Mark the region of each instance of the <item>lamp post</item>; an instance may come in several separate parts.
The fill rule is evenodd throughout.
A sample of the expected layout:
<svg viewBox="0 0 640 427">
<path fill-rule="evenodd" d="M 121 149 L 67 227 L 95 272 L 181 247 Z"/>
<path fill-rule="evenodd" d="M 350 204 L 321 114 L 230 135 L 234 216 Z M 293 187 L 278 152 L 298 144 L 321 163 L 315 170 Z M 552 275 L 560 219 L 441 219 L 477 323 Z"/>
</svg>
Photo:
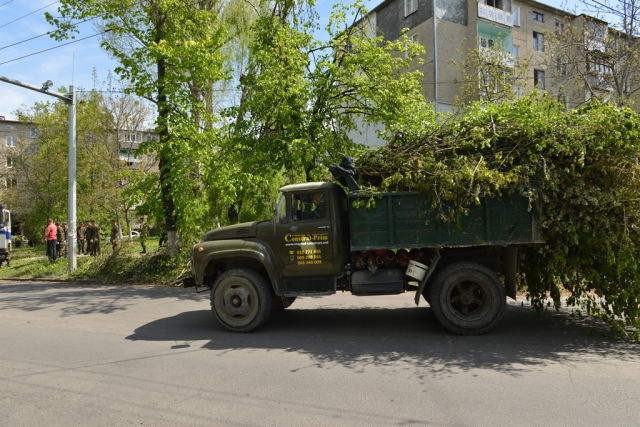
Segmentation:
<svg viewBox="0 0 640 427">
<path fill-rule="evenodd" d="M 76 142 L 76 93 L 75 88 L 72 84 L 69 89 L 69 93 L 63 94 L 49 89 L 53 84 L 49 79 L 40 87 L 2 76 L 0 76 L 0 80 L 18 86 L 51 96 L 61 99 L 69 106 L 69 144 L 68 191 L 68 222 L 69 226 L 68 235 L 68 272 L 74 271 L 77 267 L 76 244 Z"/>
</svg>

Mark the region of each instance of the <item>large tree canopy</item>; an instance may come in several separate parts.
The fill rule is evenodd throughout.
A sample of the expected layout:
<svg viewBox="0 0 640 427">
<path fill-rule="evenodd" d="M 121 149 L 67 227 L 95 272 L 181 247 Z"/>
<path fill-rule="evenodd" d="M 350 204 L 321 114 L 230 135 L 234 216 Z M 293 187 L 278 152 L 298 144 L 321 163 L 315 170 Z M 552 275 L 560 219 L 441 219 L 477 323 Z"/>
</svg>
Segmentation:
<svg viewBox="0 0 640 427">
<path fill-rule="evenodd" d="M 59 29 L 52 35 L 58 39 L 70 37 L 77 28 L 71 25 L 73 21 L 95 17 L 102 21 L 105 27 L 120 38 L 130 39 L 134 43 L 124 43 L 108 38 L 103 39 L 102 47 L 121 63 L 114 71 L 131 85 L 131 91 L 155 104 L 157 111 L 156 129 L 161 140 L 144 141 L 141 147 L 142 152 L 155 152 L 159 160 L 159 185 L 155 189 L 159 192 L 166 221 L 172 254 L 176 254 L 178 249 L 178 225 L 188 234 L 195 229 L 192 201 L 198 189 L 198 161 L 211 155 L 216 135 L 215 128 L 202 123 L 214 121 L 204 104 L 208 88 L 215 82 L 225 78 L 222 47 L 226 39 L 225 27 L 220 20 L 220 12 L 225 2 L 214 0 L 149 0 L 145 1 L 127 0 L 61 0 L 57 18 L 47 13 L 47 20 Z"/>
</svg>

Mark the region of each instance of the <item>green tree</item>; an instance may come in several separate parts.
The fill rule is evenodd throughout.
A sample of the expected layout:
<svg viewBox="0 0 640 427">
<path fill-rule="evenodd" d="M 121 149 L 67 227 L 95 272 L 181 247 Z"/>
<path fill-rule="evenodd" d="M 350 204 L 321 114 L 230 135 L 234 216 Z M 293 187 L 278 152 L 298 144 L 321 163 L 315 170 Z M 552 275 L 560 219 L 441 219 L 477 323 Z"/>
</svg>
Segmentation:
<svg viewBox="0 0 640 427">
<path fill-rule="evenodd" d="M 221 194 L 228 194 L 231 207 L 229 214 L 232 221 L 239 216 L 243 194 L 256 194 L 268 198 L 272 193 L 268 191 L 272 178 L 284 173 L 287 183 L 323 179 L 327 172 L 326 165 L 340 161 L 340 156 L 352 153 L 356 148 L 348 136 L 349 131 L 356 131 L 356 119 L 384 124 L 388 136 L 434 119 L 421 93 L 421 73 L 406 71 L 413 57 L 424 52 L 423 47 L 404 38 L 394 42 L 385 42 L 382 36 L 377 36 L 365 18 L 366 10 L 359 2 L 349 7 L 339 6 L 332 13 L 328 26 L 329 40 L 316 40 L 312 34 L 318 23 L 313 2 L 280 0 L 273 2 L 263 2 L 260 14 L 251 27 L 252 37 L 249 46 L 248 64 L 240 82 L 241 95 L 238 104 L 224 112 L 229 124 L 222 139 L 219 155 L 212 158 L 209 170 L 208 185 L 217 187 Z"/>
<path fill-rule="evenodd" d="M 514 57 L 506 50 L 502 39 L 498 38 L 497 40 L 482 39 L 483 46 L 477 39 L 475 45 L 469 46 L 465 38 L 461 43 L 461 48 L 457 50 L 460 54 L 460 59 L 452 59 L 452 64 L 462 75 L 460 95 L 456 100 L 457 103 L 466 103 L 478 100 L 489 102 L 515 101 L 519 94 L 525 90 L 527 85 L 527 71 L 530 60 L 522 57 L 518 58 Z"/>
<path fill-rule="evenodd" d="M 121 65 L 114 71 L 131 85 L 129 91 L 155 104 L 157 116 L 156 128 L 161 140 L 143 142 L 140 149 L 143 153 L 157 153 L 159 164 L 159 192 L 151 196 L 162 199 L 163 212 L 166 219 L 171 255 L 177 255 L 179 246 L 178 227 L 188 236 L 197 230 L 192 200 L 199 189 L 198 177 L 199 159 L 212 155 L 213 142 L 217 137 L 216 129 L 202 123 L 214 123 L 214 119 L 205 109 L 206 88 L 225 78 L 222 49 L 226 35 L 225 26 L 221 24 L 219 11 L 225 4 L 214 0 L 150 0 L 146 1 L 116 0 L 106 2 L 98 0 L 61 0 L 57 17 L 47 14 L 48 21 L 58 29 L 53 35 L 58 40 L 71 36 L 77 29 L 70 24 L 76 20 L 94 17 L 100 19 L 107 29 L 120 37 L 128 37 L 135 41 L 134 46 L 103 40 L 102 47 L 119 61 Z"/>
<path fill-rule="evenodd" d="M 592 98 L 602 101 L 611 101 L 619 105 L 636 105 L 640 89 L 640 40 L 635 36 L 615 28 L 610 28 L 603 21 L 583 15 L 580 20 L 567 21 L 562 31 L 546 32 L 545 37 L 545 50 L 547 54 L 544 64 L 551 89 L 558 93 L 558 97 L 573 107 L 583 104 Z M 628 30 L 638 32 L 632 19 L 626 26 Z"/>
<path fill-rule="evenodd" d="M 19 211 L 28 216 L 30 222 L 43 224 L 47 217 L 62 221 L 67 218 L 68 166 L 68 107 L 60 101 L 55 102 L 39 102 L 30 107 L 24 107 L 15 112 L 20 121 L 31 124 L 36 130 L 36 138 L 20 140 L 13 154 L 15 159 L 13 172 L 18 182 L 17 187 L 11 189 Z M 113 128 L 113 115 L 105 107 L 100 93 L 79 91 L 77 95 L 77 197 L 78 218 L 93 216 L 105 221 L 114 213 L 113 202 L 117 197 L 118 190 L 113 178 L 118 166 L 114 164 L 113 157 L 117 155 L 117 146 L 112 138 Z"/>
</svg>

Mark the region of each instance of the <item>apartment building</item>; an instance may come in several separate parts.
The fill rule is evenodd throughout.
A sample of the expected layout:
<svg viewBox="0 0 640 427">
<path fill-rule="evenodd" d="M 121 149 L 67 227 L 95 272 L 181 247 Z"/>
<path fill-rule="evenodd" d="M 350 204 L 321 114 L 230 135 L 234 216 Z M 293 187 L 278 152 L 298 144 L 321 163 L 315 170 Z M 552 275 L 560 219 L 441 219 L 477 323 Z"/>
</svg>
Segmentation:
<svg viewBox="0 0 640 427">
<path fill-rule="evenodd" d="M 5 188 L 18 188 L 19 182 L 19 176 L 14 171 L 14 167 L 19 140 L 28 141 L 34 140 L 37 136 L 37 127 L 16 121 L 6 120 L 4 116 L 0 116 L 0 189 Z"/>
<path fill-rule="evenodd" d="M 593 92 L 610 90 L 602 76 L 608 70 L 599 63 L 587 60 L 581 66 L 581 72 L 593 74 L 595 79 L 590 92 L 571 90 L 565 86 L 575 84 L 563 78 L 562 63 L 548 71 L 550 60 L 545 50 L 547 33 L 563 33 L 569 25 L 580 30 L 584 28 L 588 38 L 592 39 L 584 48 L 602 52 L 603 44 L 597 39 L 603 39 L 609 31 L 606 22 L 599 21 L 585 15 L 576 15 L 534 0 L 385 0 L 371 11 L 359 24 L 374 28 L 388 40 L 392 41 L 399 38 L 403 29 L 407 29 L 407 38 L 424 46 L 423 65 L 412 65 L 410 71 L 419 70 L 424 74 L 423 93 L 428 102 L 434 102 L 438 111 L 451 111 L 456 96 L 460 94 L 463 77 L 458 69 L 452 65 L 452 59 L 461 60 L 461 46 L 472 50 L 476 45 L 481 49 L 499 45 L 505 53 L 511 55 L 510 62 L 516 61 L 520 58 L 527 58 L 529 66 L 522 83 L 523 92 L 537 88 L 555 94 L 570 108 L 587 100 Z M 374 127 L 361 126 L 363 136 L 350 135 L 356 140 L 370 146 L 377 146 L 383 143 L 374 136 Z M 434 34 L 437 41 L 434 45 Z"/>
<path fill-rule="evenodd" d="M 35 150 L 39 134 L 37 125 L 32 123 L 26 123 L 18 121 L 8 120 L 4 116 L 0 116 L 0 197 L 4 197 L 3 190 L 8 188 L 20 190 L 20 186 L 24 184 L 23 179 L 14 167 L 19 146 L 23 147 L 27 144 L 33 144 Z M 143 166 L 148 170 L 157 170 L 156 155 L 136 155 L 136 151 L 141 143 L 153 139 L 158 139 L 159 135 L 151 129 L 140 131 L 116 131 L 110 136 L 115 139 L 113 149 L 117 150 L 120 160 L 127 163 L 133 170 Z M 5 206 L 8 206 L 8 201 L 4 201 Z"/>
</svg>

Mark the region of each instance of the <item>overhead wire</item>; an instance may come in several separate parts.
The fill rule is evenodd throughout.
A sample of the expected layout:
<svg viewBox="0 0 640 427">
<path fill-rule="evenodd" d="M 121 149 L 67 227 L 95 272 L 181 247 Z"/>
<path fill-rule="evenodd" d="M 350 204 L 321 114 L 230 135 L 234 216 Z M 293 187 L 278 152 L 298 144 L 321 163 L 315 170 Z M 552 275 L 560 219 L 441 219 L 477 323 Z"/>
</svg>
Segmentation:
<svg viewBox="0 0 640 427">
<path fill-rule="evenodd" d="M 2 62 L 0 64 L 1 65 L 16 61 L 22 59 L 55 49 L 84 40 L 103 34 L 108 32 L 112 29 L 108 29 L 100 33 L 95 34 L 60 45 L 40 51 L 27 55 Z"/>
<path fill-rule="evenodd" d="M 20 20 L 39 11 L 59 2 L 60 1 L 56 1 L 54 2 L 34 11 L 20 17 L 4 24 L 2 25 L 0 25 L 0 28 L 2 28 L 10 24 Z"/>
<path fill-rule="evenodd" d="M 4 6 L 14 1 L 15 0 L 12 0 L 8 1 L 2 4 L 0 4 L 0 7 Z"/>
<path fill-rule="evenodd" d="M 0 50 L 2 50 L 22 43 L 33 40 L 40 37 L 53 33 L 53 31 L 48 31 L 48 32 L 21 41 L 8 45 L 0 47 Z M 76 26 L 81 24 L 95 19 L 100 17 L 101 15 L 100 16 L 96 16 L 77 23 L 70 25 L 72 26 Z"/>
</svg>

